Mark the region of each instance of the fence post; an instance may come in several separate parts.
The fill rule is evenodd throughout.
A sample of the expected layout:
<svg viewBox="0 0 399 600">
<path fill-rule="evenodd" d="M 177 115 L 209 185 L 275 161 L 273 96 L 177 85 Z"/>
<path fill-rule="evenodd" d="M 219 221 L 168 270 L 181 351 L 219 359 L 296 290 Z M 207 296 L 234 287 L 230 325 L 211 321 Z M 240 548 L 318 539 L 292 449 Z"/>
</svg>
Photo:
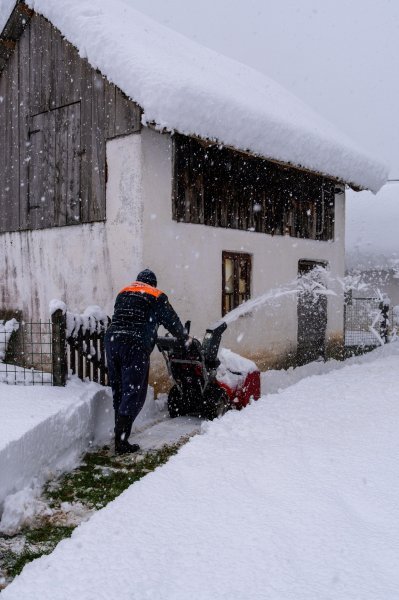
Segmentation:
<svg viewBox="0 0 399 600">
<path fill-rule="evenodd" d="M 384 343 L 388 343 L 388 334 L 389 326 L 388 328 L 389 318 L 389 311 L 390 305 L 389 301 L 385 300 L 380 301 L 379 308 L 381 312 L 381 316 L 382 318 L 380 326 L 380 333 L 381 337 L 384 341 Z"/>
<path fill-rule="evenodd" d="M 53 386 L 65 386 L 67 377 L 67 361 L 66 338 L 66 317 L 60 308 L 52 314 L 52 360 L 53 382 Z"/>
</svg>

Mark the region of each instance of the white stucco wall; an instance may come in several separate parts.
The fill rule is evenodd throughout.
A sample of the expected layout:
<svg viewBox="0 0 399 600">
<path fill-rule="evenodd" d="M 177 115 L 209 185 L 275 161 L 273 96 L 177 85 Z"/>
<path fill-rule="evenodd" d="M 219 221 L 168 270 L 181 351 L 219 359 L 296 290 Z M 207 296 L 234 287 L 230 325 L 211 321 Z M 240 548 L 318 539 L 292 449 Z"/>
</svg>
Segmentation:
<svg viewBox="0 0 399 600">
<path fill-rule="evenodd" d="M 25 319 L 48 319 L 48 302 L 53 298 L 63 299 L 71 309 L 81 311 L 89 304 L 99 304 L 111 315 L 116 294 L 125 285 L 134 279 L 139 269 L 148 266 L 157 273 L 160 288 L 168 294 L 182 320 L 191 319 L 193 334 L 201 338 L 207 328 L 221 317 L 222 250 L 246 252 L 252 254 L 252 298 L 286 284 L 296 278 L 299 259 L 327 260 L 333 275 L 344 276 L 344 195 L 336 196 L 335 242 L 322 242 L 181 223 L 172 220 L 172 137 L 144 128 L 141 133 L 113 140 L 107 143 L 108 180 L 107 185 L 107 222 L 0 235 L 0 308 L 22 308 Z M 254 356 L 266 353 L 278 355 L 295 348 L 297 335 L 297 305 L 295 297 L 283 298 L 248 316 L 241 318 L 229 328 L 224 337 L 224 344 L 244 354 Z M 342 299 L 339 287 L 335 285 L 338 297 L 328 297 L 328 335 L 341 335 L 343 326 Z"/>
<path fill-rule="evenodd" d="M 327 261 L 333 275 L 344 276 L 344 194 L 336 195 L 335 238 L 334 242 L 323 242 L 234 230 L 230 230 L 176 222 L 172 220 L 172 145 L 170 137 L 145 128 L 142 133 L 143 165 L 144 233 L 143 262 L 158 274 L 158 286 L 166 292 L 182 320 L 192 319 L 192 333 L 201 338 L 206 328 L 221 317 L 222 250 L 252 253 L 252 298 L 273 289 L 284 285 L 296 278 L 299 259 L 323 260 Z M 240 318 L 235 325 L 229 327 L 223 339 L 224 344 L 245 354 L 255 356 L 265 351 L 278 355 L 297 344 L 297 307 L 296 298 L 283 298 L 249 316 Z M 342 335 L 343 324 L 342 293 L 336 284 L 337 297 L 328 296 L 328 335 Z"/>
<path fill-rule="evenodd" d="M 142 261 L 142 214 L 143 210 L 141 192 L 141 134 L 135 134 L 107 142 L 107 163 L 108 169 L 106 222 L 32 231 L 0 234 L 0 308 L 22 309 L 25 320 L 49 318 L 48 306 L 51 299 L 56 298 L 64 300 L 69 308 L 81 311 L 90 304 L 97 304 L 104 307 L 111 315 L 115 296 L 121 287 L 135 278 Z"/>
</svg>

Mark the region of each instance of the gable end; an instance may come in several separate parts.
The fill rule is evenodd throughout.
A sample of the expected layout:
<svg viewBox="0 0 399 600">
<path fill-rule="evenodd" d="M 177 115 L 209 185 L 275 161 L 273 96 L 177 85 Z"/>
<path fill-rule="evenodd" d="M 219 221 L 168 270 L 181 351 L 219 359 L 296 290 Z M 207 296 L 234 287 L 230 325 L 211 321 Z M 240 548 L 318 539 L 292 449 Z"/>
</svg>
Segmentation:
<svg viewBox="0 0 399 600">
<path fill-rule="evenodd" d="M 90 65 L 50 22 L 40 15 L 33 13 L 23 4 L 17 4 L 2 34 L 2 60 L 7 59 L 0 74 L 0 163 L 3 167 L 0 171 L 0 232 L 70 225 L 104 220 L 106 216 L 106 140 L 141 131 L 141 109 L 104 76 Z"/>
</svg>

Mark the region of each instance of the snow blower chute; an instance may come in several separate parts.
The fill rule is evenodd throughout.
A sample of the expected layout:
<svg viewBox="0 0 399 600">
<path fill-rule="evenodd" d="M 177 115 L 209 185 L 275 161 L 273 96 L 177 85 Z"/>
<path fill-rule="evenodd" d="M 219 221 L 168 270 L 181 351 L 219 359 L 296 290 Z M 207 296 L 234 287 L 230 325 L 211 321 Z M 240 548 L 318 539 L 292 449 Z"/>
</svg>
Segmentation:
<svg viewBox="0 0 399 600">
<path fill-rule="evenodd" d="M 224 414 L 230 408 L 240 409 L 248 404 L 251 398 L 257 400 L 260 396 L 260 374 L 253 362 L 243 359 L 234 365 L 234 371 L 225 366 L 221 377 L 219 371 L 220 363 L 218 353 L 222 335 L 227 327 L 226 323 L 222 322 L 212 328 L 207 329 L 202 343 L 194 337 L 189 347 L 170 335 L 157 338 L 157 347 L 164 356 L 169 374 L 173 380 L 174 384 L 168 395 L 168 409 L 171 417 L 193 414 L 209 419 L 213 419 Z M 190 330 L 190 322 L 186 322 L 186 330 Z M 256 368 L 247 368 L 251 364 Z"/>
</svg>

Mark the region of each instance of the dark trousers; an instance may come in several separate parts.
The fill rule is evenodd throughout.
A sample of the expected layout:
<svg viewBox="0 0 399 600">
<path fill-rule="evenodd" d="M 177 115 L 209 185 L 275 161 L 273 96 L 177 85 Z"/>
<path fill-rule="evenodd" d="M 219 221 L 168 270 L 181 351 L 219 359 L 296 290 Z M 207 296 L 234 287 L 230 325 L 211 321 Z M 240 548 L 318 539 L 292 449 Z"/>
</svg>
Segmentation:
<svg viewBox="0 0 399 600">
<path fill-rule="evenodd" d="M 150 356 L 146 350 L 137 346 L 129 335 L 119 335 L 108 330 L 105 336 L 105 347 L 107 359 L 109 381 L 113 394 L 113 401 L 115 413 L 135 419 L 144 405 L 147 391 L 149 370 Z"/>
</svg>

